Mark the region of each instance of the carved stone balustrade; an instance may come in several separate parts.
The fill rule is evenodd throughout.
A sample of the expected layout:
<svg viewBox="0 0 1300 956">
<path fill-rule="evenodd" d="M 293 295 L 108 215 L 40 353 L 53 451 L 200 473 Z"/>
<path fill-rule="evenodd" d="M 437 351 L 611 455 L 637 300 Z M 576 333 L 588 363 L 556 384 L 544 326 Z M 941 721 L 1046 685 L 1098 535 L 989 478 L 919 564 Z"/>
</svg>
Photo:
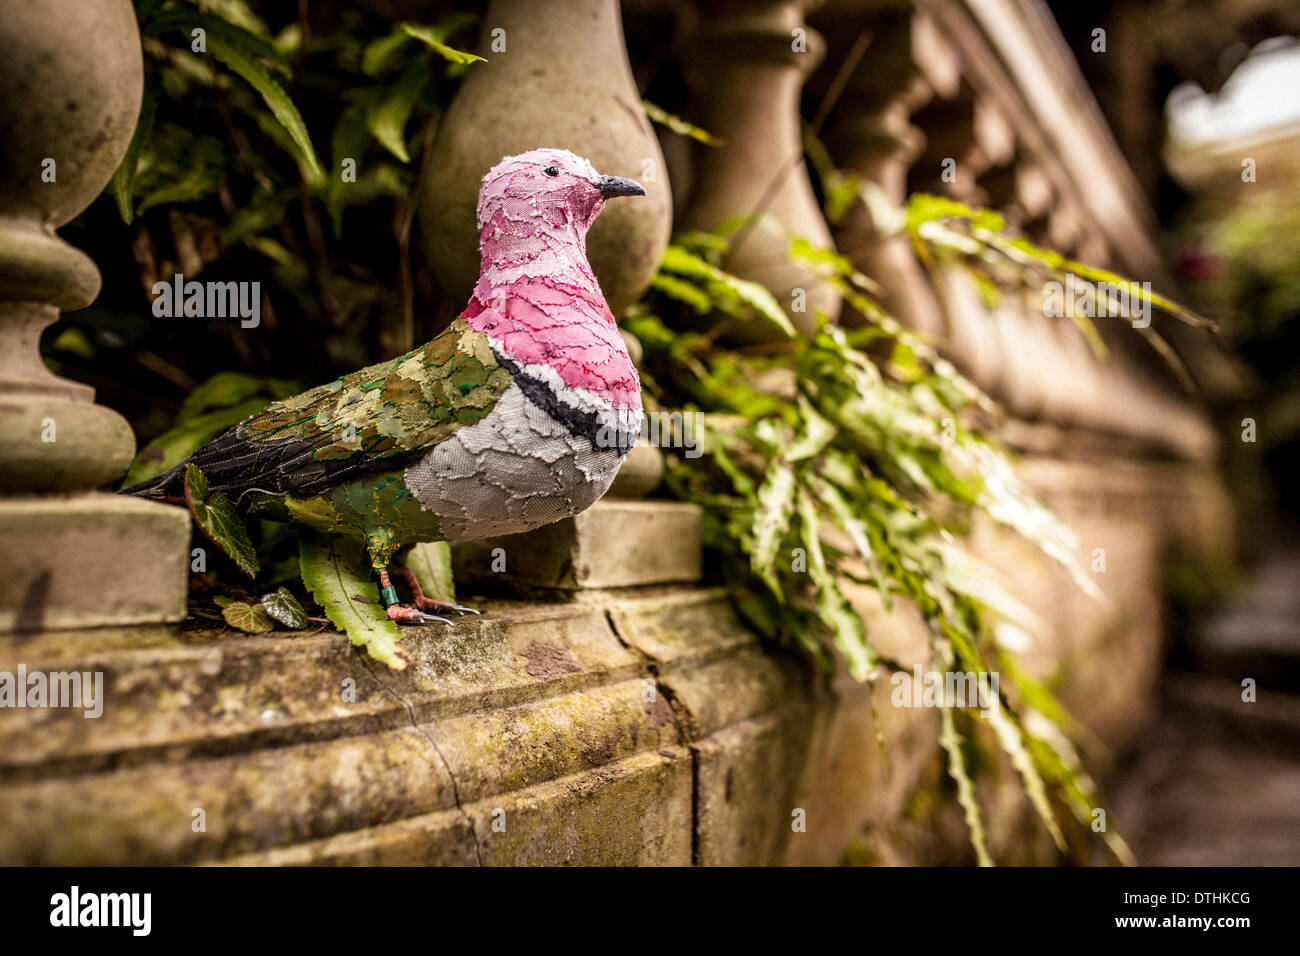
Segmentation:
<svg viewBox="0 0 1300 956">
<path fill-rule="evenodd" d="M 94 490 L 121 477 L 134 457 L 134 438 L 127 422 L 115 412 L 93 403 L 93 389 L 56 376 L 45 367 L 38 350 L 41 331 L 57 319 L 60 310 L 88 306 L 99 293 L 100 275 L 92 260 L 57 237 L 53 230 L 79 214 L 103 189 L 126 151 L 140 107 L 143 81 L 140 41 L 130 0 L 103 0 L 94 4 L 54 0 L 43 3 L 7 4 L 0 22 L 0 131 L 5 145 L 0 153 L 0 496 L 0 631 L 180 620 L 185 616 L 190 516 L 180 509 L 99 493 Z"/>
</svg>

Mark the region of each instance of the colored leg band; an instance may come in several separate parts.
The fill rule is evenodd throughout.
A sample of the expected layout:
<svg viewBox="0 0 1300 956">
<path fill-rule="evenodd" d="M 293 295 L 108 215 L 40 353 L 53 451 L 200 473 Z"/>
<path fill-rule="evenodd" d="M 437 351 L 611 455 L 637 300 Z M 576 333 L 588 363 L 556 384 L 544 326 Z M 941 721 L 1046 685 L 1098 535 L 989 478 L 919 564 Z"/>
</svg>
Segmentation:
<svg viewBox="0 0 1300 956">
<path fill-rule="evenodd" d="M 381 589 L 381 599 L 386 607 L 398 603 L 398 596 L 395 587 L 389 585 Z"/>
</svg>

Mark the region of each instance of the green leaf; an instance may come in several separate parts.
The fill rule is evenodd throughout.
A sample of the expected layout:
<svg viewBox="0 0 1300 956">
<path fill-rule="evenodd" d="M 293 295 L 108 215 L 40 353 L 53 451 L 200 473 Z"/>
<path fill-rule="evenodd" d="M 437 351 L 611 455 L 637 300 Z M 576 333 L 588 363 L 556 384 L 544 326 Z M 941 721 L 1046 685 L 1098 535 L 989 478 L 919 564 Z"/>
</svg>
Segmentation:
<svg viewBox="0 0 1300 956">
<path fill-rule="evenodd" d="M 213 439 L 245 419 L 262 411 L 269 402 L 269 398 L 262 397 L 249 399 L 235 406 L 193 416 L 155 438 L 138 455 L 123 480 L 123 487 L 131 487 L 170 470 Z"/>
<path fill-rule="evenodd" d="M 309 621 L 307 613 L 292 593 L 283 586 L 274 591 L 261 596 L 261 606 L 271 618 L 289 628 L 297 630 L 305 628 Z"/>
<path fill-rule="evenodd" d="M 222 616 L 228 625 L 237 630 L 249 633 L 262 633 L 271 631 L 275 629 L 275 622 L 261 604 L 253 605 L 242 602 L 233 601 L 222 607 Z"/>
<path fill-rule="evenodd" d="M 725 141 L 694 125 L 670 113 L 648 100 L 643 99 L 642 104 L 644 111 L 650 120 L 663 126 L 675 133 L 689 137 L 710 146 L 719 147 L 725 145 Z"/>
<path fill-rule="evenodd" d="M 239 372 L 228 371 L 217 373 L 206 380 L 190 393 L 183 403 L 176 419 L 176 424 L 183 424 L 211 410 L 229 408 L 240 404 L 255 396 L 265 395 L 275 399 L 287 398 L 299 391 L 297 384 L 286 380 L 255 376 Z"/>
<path fill-rule="evenodd" d="M 828 505 L 835 518 L 836 526 L 848 535 L 859 555 L 870 569 L 874 584 L 880 594 L 885 610 L 892 610 L 893 604 L 883 569 L 872 547 L 867 523 L 854 514 L 848 499 L 831 483 L 819 478 L 814 481 L 813 487 L 821 501 Z"/>
<path fill-rule="evenodd" d="M 909 232 L 916 233 L 923 224 L 954 218 L 969 220 L 975 226 L 993 232 L 1000 232 L 1007 226 L 1006 219 L 999 214 L 990 210 L 973 208 L 950 198 L 917 192 L 908 198 L 906 227 Z"/>
<path fill-rule="evenodd" d="M 238 209 L 221 232 L 221 243 L 226 248 L 233 246 L 250 236 L 257 235 L 283 222 L 288 204 L 289 196 L 276 192 L 263 192 L 253 197 L 249 202 Z"/>
<path fill-rule="evenodd" d="M 452 570 L 450 545 L 445 542 L 426 542 L 413 545 L 407 558 L 406 565 L 414 574 L 425 594 L 429 598 L 451 604 L 455 603 L 455 590 Z"/>
<path fill-rule="evenodd" d="M 214 56 L 240 76 L 262 96 L 275 118 L 283 127 L 299 150 L 310 171 L 318 176 L 322 174 L 309 134 L 299 112 L 286 92 L 262 65 L 237 46 L 228 42 L 220 36 L 215 35 L 209 38 L 208 45 Z"/>
<path fill-rule="evenodd" d="M 364 547 L 341 537 L 304 532 L 300 537 L 300 568 L 304 584 L 338 629 L 348 636 L 353 644 L 364 649 L 370 656 L 394 669 L 402 669 L 407 665 L 397 645 L 403 635 L 387 616 L 376 584 L 372 581 Z"/>
<path fill-rule="evenodd" d="M 365 48 L 362 59 L 362 71 L 369 76 L 376 76 L 393 64 L 401 52 L 408 44 L 412 38 L 399 28 L 395 28 L 390 34 L 372 41 Z"/>
<path fill-rule="evenodd" d="M 826 562 L 820 539 L 820 523 L 815 502 L 803 489 L 799 489 L 797 507 L 800 518 L 800 536 L 808 555 L 808 572 L 817 589 L 816 604 L 822 623 L 830 629 L 834 644 L 846 658 L 850 674 L 859 681 L 869 680 L 875 669 L 878 659 L 870 647 L 860 619 L 848 603 Z"/>
<path fill-rule="evenodd" d="M 199 163 L 189 168 L 180 179 L 170 182 L 147 194 L 137 205 L 135 212 L 136 217 L 142 216 L 146 211 L 156 206 L 199 201 L 217 192 L 222 186 L 222 177 L 219 171 L 204 163 Z"/>
<path fill-rule="evenodd" d="M 697 285 L 659 271 L 652 280 L 651 285 L 654 289 L 677 301 L 684 302 L 699 314 L 706 314 L 714 309 L 713 302 L 709 295 Z"/>
<path fill-rule="evenodd" d="M 150 21 L 145 32 L 156 37 L 168 31 L 180 30 L 189 41 L 195 28 L 205 30 L 207 47 L 212 50 L 214 39 L 223 46 L 239 51 L 244 57 L 269 61 L 273 67 L 287 78 L 291 78 L 291 69 L 284 55 L 271 41 L 229 21 L 182 6 L 175 6 Z"/>
<path fill-rule="evenodd" d="M 128 148 L 110 182 L 110 188 L 124 222 L 130 224 L 134 217 L 134 193 L 135 177 L 142 147 L 152 130 L 157 102 L 157 88 L 152 74 L 147 74 L 144 89 L 140 114 Z"/>
<path fill-rule="evenodd" d="M 475 62 L 486 62 L 484 58 L 474 54 L 454 49 L 443 42 L 444 38 L 455 31 L 441 24 L 438 28 L 410 23 L 401 23 L 398 28 L 405 34 L 422 42 L 449 62 L 463 65 Z"/>
<path fill-rule="evenodd" d="M 1009 621 L 1013 622 L 1033 635 L 1046 636 L 1051 629 L 1047 622 L 1017 599 L 1000 585 L 998 571 L 955 545 L 943 544 L 937 549 L 943 560 L 943 574 L 945 582 L 952 589 L 964 594 Z"/>
<path fill-rule="evenodd" d="M 795 337 L 795 331 L 786 314 L 769 291 L 760 284 L 731 275 L 678 245 L 670 245 L 666 251 L 660 267 L 663 271 L 709 280 L 746 305 L 791 337 Z"/>
<path fill-rule="evenodd" d="M 1050 806 L 1045 785 L 1024 743 L 1021 729 L 1000 703 L 982 712 L 992 727 L 1000 745 L 1022 777 L 1027 795 L 1061 852 L 1068 852 L 1064 838 Z"/>
<path fill-rule="evenodd" d="M 372 97 L 367 95 L 350 104 L 341 114 L 333 132 L 331 145 L 332 167 L 328 174 L 325 199 L 336 239 L 342 235 L 342 211 L 345 204 L 345 194 L 357 192 L 359 183 L 345 183 L 342 178 L 343 162 L 348 159 L 354 161 L 359 172 L 369 144 L 370 134 L 367 124 L 367 115 Z"/>
<path fill-rule="evenodd" d="M 255 576 L 259 568 L 256 554 L 243 523 L 236 514 L 230 501 L 223 493 L 217 492 L 209 495 L 208 480 L 195 465 L 186 465 L 185 483 L 185 494 L 187 505 L 199 527 L 209 539 L 226 553 L 244 573 L 251 577 Z"/>
<path fill-rule="evenodd" d="M 754 513 L 751 531 L 754 542 L 751 560 L 752 569 L 771 589 L 777 597 L 784 598 L 773 564 L 782 541 L 789 528 L 793 513 L 796 487 L 794 470 L 788 462 L 773 460 L 757 493 L 758 508 Z"/>
<path fill-rule="evenodd" d="M 785 456 L 787 460 L 794 462 L 801 461 L 818 455 L 835 437 L 837 429 L 833 423 L 820 415 L 804 395 L 800 394 L 797 400 L 802 430 L 788 449 Z"/>
<path fill-rule="evenodd" d="M 429 72 L 426 64 L 421 61 L 409 65 L 399 81 L 369 103 L 366 112 L 367 127 L 376 140 L 404 164 L 411 161 L 406 148 L 404 131 L 413 110 L 429 80 Z"/>
<path fill-rule="evenodd" d="M 988 851 L 979 808 L 961 750 L 961 738 L 956 731 L 952 708 L 945 706 L 940 708 L 941 730 L 939 741 L 948 756 L 947 769 L 957 788 L 957 798 L 964 811 L 971 842 L 976 853 L 978 864 L 982 867 L 991 867 L 993 863 Z"/>
</svg>

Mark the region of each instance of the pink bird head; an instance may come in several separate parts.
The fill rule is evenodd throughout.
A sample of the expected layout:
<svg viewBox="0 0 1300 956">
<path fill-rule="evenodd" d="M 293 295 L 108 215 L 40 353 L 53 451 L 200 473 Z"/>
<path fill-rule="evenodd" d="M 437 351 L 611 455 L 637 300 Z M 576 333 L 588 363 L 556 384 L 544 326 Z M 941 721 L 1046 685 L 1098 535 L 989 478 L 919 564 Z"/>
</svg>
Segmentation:
<svg viewBox="0 0 1300 956">
<path fill-rule="evenodd" d="M 496 286 L 526 278 L 547 277 L 589 289 L 599 289 L 586 258 L 585 235 L 602 210 L 606 199 L 618 196 L 645 195 L 645 188 L 633 180 L 599 174 L 589 161 L 564 149 L 541 148 L 503 159 L 485 175 L 479 196 L 477 214 L 482 262 L 480 279 Z"/>
</svg>

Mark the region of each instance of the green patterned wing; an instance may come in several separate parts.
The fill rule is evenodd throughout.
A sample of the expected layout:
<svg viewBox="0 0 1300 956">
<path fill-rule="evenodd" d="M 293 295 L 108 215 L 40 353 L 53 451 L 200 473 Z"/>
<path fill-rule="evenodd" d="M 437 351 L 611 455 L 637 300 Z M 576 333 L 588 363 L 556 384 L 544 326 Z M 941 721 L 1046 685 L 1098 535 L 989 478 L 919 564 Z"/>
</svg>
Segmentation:
<svg viewBox="0 0 1300 956">
<path fill-rule="evenodd" d="M 270 406 L 212 442 L 192 457 L 216 490 L 253 489 L 302 497 L 318 495 L 345 481 L 376 472 L 404 467 L 413 456 L 442 442 L 461 427 L 484 419 L 513 381 L 509 371 L 499 364 L 486 338 L 459 319 L 431 342 L 391 361 L 369 367 Z"/>
</svg>

